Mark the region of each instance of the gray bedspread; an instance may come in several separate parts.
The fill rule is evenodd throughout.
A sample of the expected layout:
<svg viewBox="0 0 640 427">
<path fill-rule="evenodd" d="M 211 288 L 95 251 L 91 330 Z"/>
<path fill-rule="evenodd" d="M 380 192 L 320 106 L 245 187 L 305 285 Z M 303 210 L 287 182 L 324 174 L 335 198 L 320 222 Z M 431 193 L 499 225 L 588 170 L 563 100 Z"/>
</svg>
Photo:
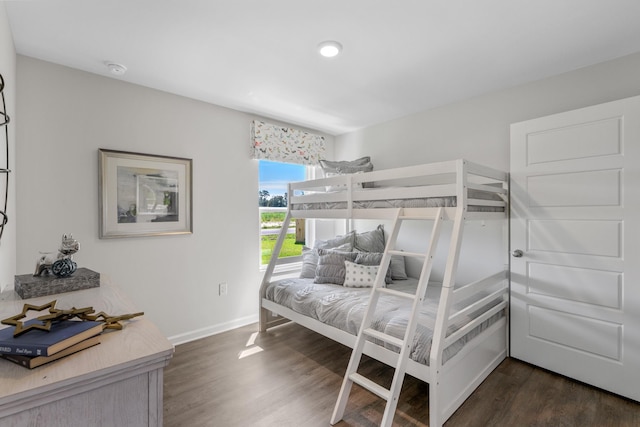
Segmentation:
<svg viewBox="0 0 640 427">
<path fill-rule="evenodd" d="M 431 197 L 417 198 L 395 199 L 375 200 L 353 201 L 353 208 L 358 209 L 378 209 L 401 208 L 424 208 L 447 207 L 457 207 L 457 200 L 456 196 L 447 196 L 445 197 Z M 319 210 L 346 209 L 348 205 L 344 200 L 337 202 L 299 203 L 292 203 L 292 210 Z M 472 212 L 504 212 L 504 207 L 468 205 L 468 210 Z M 478 191 L 473 192 L 470 190 L 469 198 L 500 201 L 501 199 L 493 193 L 489 193 Z"/>
<path fill-rule="evenodd" d="M 313 283 L 313 279 L 282 279 L 270 283 L 266 290 L 266 299 L 321 322 L 352 334 L 357 335 L 371 292 L 371 288 L 349 288 L 338 285 Z M 420 311 L 419 323 L 414 340 L 410 358 L 417 362 L 428 366 L 432 336 L 441 288 L 436 284 L 430 284 L 427 290 L 427 295 Z M 383 294 L 380 298 L 372 326 L 375 329 L 399 338 L 403 338 L 411 308 L 411 300 Z M 459 352 L 469 340 L 476 336 L 504 315 L 504 309 L 447 348 L 442 355 L 445 362 Z M 417 280 L 410 279 L 405 281 L 398 281 L 386 286 L 397 290 L 414 293 Z M 449 327 L 448 335 L 485 311 L 488 307 L 472 314 L 467 318 Z M 386 348 L 399 352 L 399 348 L 385 343 Z"/>
</svg>

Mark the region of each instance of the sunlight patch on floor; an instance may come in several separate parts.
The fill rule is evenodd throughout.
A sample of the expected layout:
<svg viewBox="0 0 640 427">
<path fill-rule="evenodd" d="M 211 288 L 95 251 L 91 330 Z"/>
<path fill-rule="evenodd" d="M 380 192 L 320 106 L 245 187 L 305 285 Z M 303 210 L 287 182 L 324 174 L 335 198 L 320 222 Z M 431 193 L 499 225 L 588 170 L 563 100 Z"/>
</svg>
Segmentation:
<svg viewBox="0 0 640 427">
<path fill-rule="evenodd" d="M 240 352 L 237 359 L 242 359 L 249 356 L 256 354 L 263 351 L 263 349 L 255 344 L 255 341 L 259 333 L 257 332 L 252 333 L 247 342 L 246 345 L 248 348 Z"/>
<path fill-rule="evenodd" d="M 255 341 L 258 335 L 258 332 L 253 332 L 255 333 L 252 333 L 246 344 L 246 347 L 249 347 L 255 344 Z"/>
</svg>

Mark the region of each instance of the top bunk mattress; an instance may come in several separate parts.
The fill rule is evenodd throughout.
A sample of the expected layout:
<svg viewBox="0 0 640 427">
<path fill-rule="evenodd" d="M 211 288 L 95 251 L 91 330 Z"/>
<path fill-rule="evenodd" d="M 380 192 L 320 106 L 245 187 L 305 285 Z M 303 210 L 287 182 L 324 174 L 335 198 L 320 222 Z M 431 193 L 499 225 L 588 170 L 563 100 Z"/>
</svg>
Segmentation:
<svg viewBox="0 0 640 427">
<path fill-rule="evenodd" d="M 314 283 L 314 279 L 288 278 L 271 282 L 266 289 L 265 299 L 356 336 L 370 298 L 371 288 L 352 288 L 339 285 Z M 431 343 L 441 288 L 438 284 L 430 284 L 427 289 L 427 295 L 420 310 L 419 321 L 411 351 L 411 359 L 421 364 L 428 365 L 431 348 Z M 374 329 L 402 339 L 406 328 L 411 310 L 411 300 L 386 294 L 380 296 L 372 325 Z M 504 316 L 504 310 L 501 310 L 444 350 L 443 357 L 443 364 L 460 351 L 466 343 Z M 472 313 L 449 327 L 447 335 L 451 334 L 499 302 L 495 302 Z M 395 281 L 386 287 L 409 293 L 415 293 L 417 279 Z M 398 347 L 369 338 L 395 352 L 400 352 Z M 454 305 L 452 312 L 457 311 Z"/>
<path fill-rule="evenodd" d="M 444 197 L 397 198 L 392 198 L 381 200 L 369 200 L 353 201 L 353 209 L 378 209 L 401 208 L 424 208 L 457 207 L 457 196 L 446 196 Z M 312 210 L 325 210 L 348 209 L 348 202 L 344 201 L 337 202 L 294 203 L 293 202 L 290 209 L 299 211 Z M 483 200 L 501 201 L 500 197 L 494 194 L 480 191 L 469 190 L 468 198 Z M 485 206 L 468 204 L 468 210 L 472 212 L 504 212 L 505 208 L 502 206 Z M 358 191 L 367 192 L 366 188 Z"/>
<path fill-rule="evenodd" d="M 506 199 L 508 192 L 508 174 L 503 172 L 472 163 L 462 159 L 453 161 L 419 165 L 375 171 L 355 173 L 339 173 L 323 178 L 293 183 L 289 184 L 289 207 L 293 211 L 347 210 L 358 209 L 367 210 L 397 208 L 453 208 L 461 205 L 458 195 L 465 194 L 465 209 L 474 212 L 506 212 Z"/>
</svg>

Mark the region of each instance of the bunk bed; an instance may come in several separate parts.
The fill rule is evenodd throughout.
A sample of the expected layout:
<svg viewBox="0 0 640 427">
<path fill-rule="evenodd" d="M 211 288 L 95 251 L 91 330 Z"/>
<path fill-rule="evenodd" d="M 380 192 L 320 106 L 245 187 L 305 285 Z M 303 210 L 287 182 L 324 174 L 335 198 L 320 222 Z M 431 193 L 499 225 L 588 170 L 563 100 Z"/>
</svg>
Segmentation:
<svg viewBox="0 0 640 427">
<path fill-rule="evenodd" d="M 425 279 L 428 283 L 405 372 L 429 384 L 429 426 L 441 426 L 508 354 L 508 288 L 507 269 L 503 266 L 492 274 L 469 283 L 457 284 L 455 281 L 465 221 L 499 220 L 505 225 L 508 211 L 508 174 L 461 159 L 451 161 L 369 172 L 348 174 L 289 184 L 289 205 L 284 224 L 260 288 L 260 332 L 290 320 L 350 347 L 354 347 L 364 310 L 374 293 L 368 288 L 355 288 L 333 283 L 319 283 L 308 276 L 300 278 L 287 277 L 278 279 L 274 274 L 288 225 L 295 218 L 375 219 L 393 221 L 393 227 L 387 235 L 379 274 L 385 277 L 390 293 L 415 291 L 419 279 L 389 280 L 393 248 L 401 226 L 398 218 L 440 219 L 453 222 L 442 282 L 429 281 L 430 268 Z M 393 295 L 382 295 L 377 303 L 376 317 L 373 322 L 381 332 L 401 337 L 407 327 L 408 309 L 403 299 Z M 374 337 L 364 343 L 363 353 L 391 366 L 398 364 L 398 347 L 382 342 Z M 317 249 L 316 255 L 338 253 L 346 260 L 354 261 L 359 255 L 352 245 L 339 246 L 339 242 L 358 235 L 354 230 L 335 240 L 334 249 Z M 407 259 L 418 255 L 406 252 Z"/>
</svg>

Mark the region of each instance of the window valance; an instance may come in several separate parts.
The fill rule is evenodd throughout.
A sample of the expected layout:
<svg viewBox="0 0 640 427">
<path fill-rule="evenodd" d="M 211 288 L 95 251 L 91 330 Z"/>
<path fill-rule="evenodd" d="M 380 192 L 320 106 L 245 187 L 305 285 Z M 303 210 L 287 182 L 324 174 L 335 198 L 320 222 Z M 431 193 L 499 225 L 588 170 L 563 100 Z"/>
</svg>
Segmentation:
<svg viewBox="0 0 640 427">
<path fill-rule="evenodd" d="M 252 155 L 253 159 L 263 159 L 272 161 L 310 165 L 317 165 L 320 159 L 324 157 L 325 149 L 325 138 L 322 136 L 303 131 L 298 129 L 279 126 L 255 120 L 251 124 L 251 133 Z"/>
</svg>

